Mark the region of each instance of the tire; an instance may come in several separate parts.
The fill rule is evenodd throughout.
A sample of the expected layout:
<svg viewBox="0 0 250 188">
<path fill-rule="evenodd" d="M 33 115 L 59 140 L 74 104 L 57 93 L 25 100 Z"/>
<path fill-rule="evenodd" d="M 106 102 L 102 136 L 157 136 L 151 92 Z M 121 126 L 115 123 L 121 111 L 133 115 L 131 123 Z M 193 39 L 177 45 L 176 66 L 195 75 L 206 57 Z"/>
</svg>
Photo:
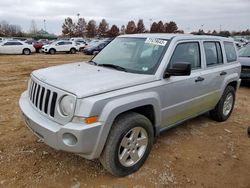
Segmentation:
<svg viewBox="0 0 250 188">
<path fill-rule="evenodd" d="M 103 151 L 99 159 L 101 163 L 107 171 L 109 171 L 112 175 L 120 177 L 126 176 L 136 171 L 143 165 L 147 158 L 150 152 L 153 145 L 154 137 L 154 132 L 152 124 L 149 119 L 142 115 L 134 112 L 130 112 L 121 115 L 116 119 L 113 125 Z M 135 144 L 138 138 L 141 142 L 140 146 Z M 121 159 L 122 154 L 125 154 L 123 158 L 124 160 Z M 123 146 L 126 145 L 126 147 Z"/>
<path fill-rule="evenodd" d="M 31 53 L 30 49 L 26 48 L 24 49 L 23 50 L 23 54 L 26 55 L 30 55 Z"/>
<path fill-rule="evenodd" d="M 226 121 L 230 116 L 233 110 L 235 102 L 235 89 L 231 86 L 227 86 L 220 100 L 217 104 L 215 108 L 214 109 L 210 111 L 210 117 L 214 120 L 220 122 Z"/>
<path fill-rule="evenodd" d="M 52 48 L 52 49 L 49 50 L 49 52 L 52 56 L 53 55 L 56 53 L 56 50 Z"/>
<path fill-rule="evenodd" d="M 71 54 L 75 54 L 76 53 L 76 49 L 75 48 L 71 48 L 70 51 Z"/>
</svg>

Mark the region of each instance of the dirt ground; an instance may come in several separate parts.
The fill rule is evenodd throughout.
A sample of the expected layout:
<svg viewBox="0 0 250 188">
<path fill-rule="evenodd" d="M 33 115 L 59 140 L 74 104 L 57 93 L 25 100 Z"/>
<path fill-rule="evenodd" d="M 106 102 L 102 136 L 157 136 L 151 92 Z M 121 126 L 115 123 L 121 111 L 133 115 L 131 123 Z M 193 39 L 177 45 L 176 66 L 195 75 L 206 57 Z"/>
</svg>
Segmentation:
<svg viewBox="0 0 250 188">
<path fill-rule="evenodd" d="M 29 74 L 35 69 L 67 63 L 86 60 L 91 58 L 82 54 L 63 54 L 53 55 L 35 54 L 30 56 L 16 55 L 18 56 L 4 55 L 0 56 L 0 187 L 67 187 L 71 188 L 90 187 L 167 187 L 250 187 L 250 140 L 246 134 L 246 129 L 250 124 L 250 83 L 240 87 L 237 96 L 237 102 L 233 113 L 229 120 L 222 123 L 218 123 L 213 121 L 206 115 L 196 118 L 185 123 L 164 133 L 158 138 L 148 159 L 142 168 L 136 173 L 124 178 L 119 178 L 113 177 L 103 169 L 98 160 L 92 161 L 86 160 L 73 154 L 55 150 L 40 142 L 26 127 L 20 116 L 18 102 L 20 95 L 27 87 L 27 82 L 29 78 Z"/>
</svg>

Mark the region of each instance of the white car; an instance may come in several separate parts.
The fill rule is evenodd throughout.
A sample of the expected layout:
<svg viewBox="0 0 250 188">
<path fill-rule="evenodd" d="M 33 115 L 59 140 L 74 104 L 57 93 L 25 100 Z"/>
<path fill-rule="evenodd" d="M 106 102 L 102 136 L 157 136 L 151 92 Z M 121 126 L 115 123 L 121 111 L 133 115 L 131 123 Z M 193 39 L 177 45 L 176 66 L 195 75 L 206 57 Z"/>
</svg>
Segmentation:
<svg viewBox="0 0 250 188">
<path fill-rule="evenodd" d="M 79 50 L 79 48 L 74 41 L 58 41 L 54 42 L 48 45 L 44 45 L 42 48 L 42 52 L 46 53 L 55 54 L 57 52 L 64 52 L 74 54 Z"/>
<path fill-rule="evenodd" d="M 21 41 L 15 40 L 6 40 L 0 43 L 0 54 L 20 54 L 29 55 L 34 52 L 35 52 L 35 47 L 34 49 L 33 45 L 28 44 Z"/>
</svg>

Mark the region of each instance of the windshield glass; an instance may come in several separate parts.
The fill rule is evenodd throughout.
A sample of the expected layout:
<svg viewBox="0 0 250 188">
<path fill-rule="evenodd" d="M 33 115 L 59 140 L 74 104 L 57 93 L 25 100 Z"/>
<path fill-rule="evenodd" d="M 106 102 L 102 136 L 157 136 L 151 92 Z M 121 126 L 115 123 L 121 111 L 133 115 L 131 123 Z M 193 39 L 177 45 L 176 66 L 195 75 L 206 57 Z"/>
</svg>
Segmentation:
<svg viewBox="0 0 250 188">
<path fill-rule="evenodd" d="M 250 57 L 250 45 L 248 45 L 244 47 L 239 50 L 239 57 Z"/>
<path fill-rule="evenodd" d="M 110 64 L 119 66 L 126 69 L 127 72 L 137 73 L 144 74 L 154 74 L 157 68 L 158 68 L 159 62 L 164 50 L 167 45 L 168 41 L 167 40 L 147 38 L 117 38 L 114 40 L 100 52 L 97 56 L 92 59 L 96 64 Z"/>
</svg>

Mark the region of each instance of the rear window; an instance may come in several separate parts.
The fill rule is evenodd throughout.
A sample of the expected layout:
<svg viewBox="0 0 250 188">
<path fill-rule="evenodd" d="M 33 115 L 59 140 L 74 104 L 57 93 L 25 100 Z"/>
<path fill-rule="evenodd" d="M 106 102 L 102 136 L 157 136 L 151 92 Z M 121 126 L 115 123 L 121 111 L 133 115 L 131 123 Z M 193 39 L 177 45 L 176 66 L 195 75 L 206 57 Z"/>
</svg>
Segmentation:
<svg viewBox="0 0 250 188">
<path fill-rule="evenodd" d="M 237 60 L 237 56 L 234 44 L 233 42 L 224 42 L 225 49 L 227 61 L 228 63 L 233 62 Z"/>
</svg>

